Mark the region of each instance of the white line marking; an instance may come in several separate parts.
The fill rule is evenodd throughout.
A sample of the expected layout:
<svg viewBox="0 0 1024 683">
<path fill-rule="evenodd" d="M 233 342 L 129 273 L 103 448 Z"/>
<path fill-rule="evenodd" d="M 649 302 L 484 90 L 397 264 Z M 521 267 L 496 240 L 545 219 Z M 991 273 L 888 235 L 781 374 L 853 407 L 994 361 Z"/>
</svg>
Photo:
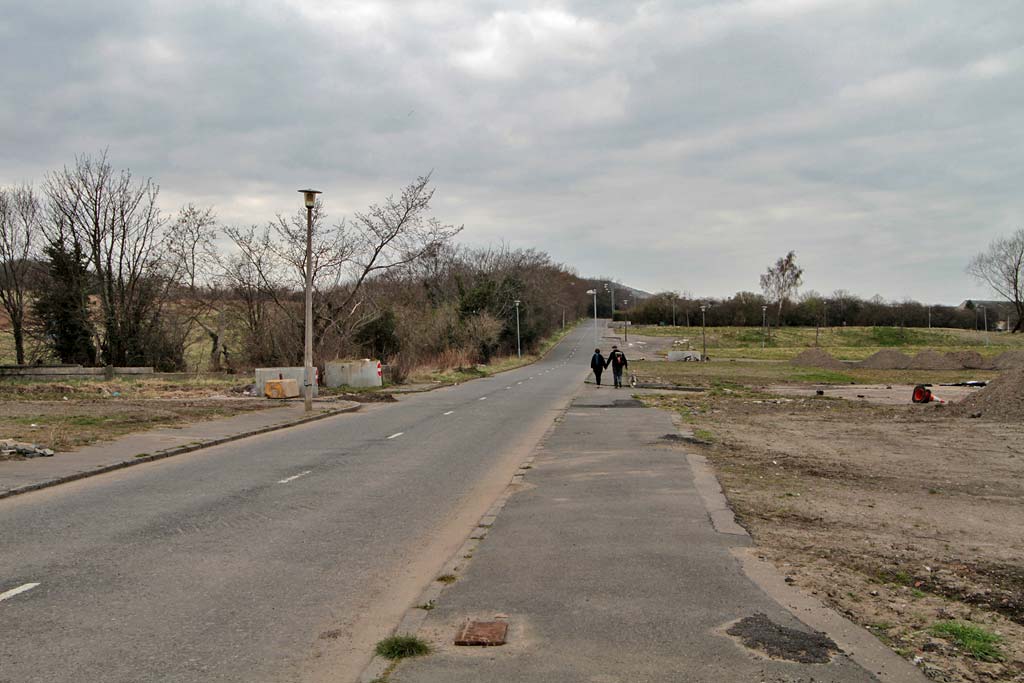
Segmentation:
<svg viewBox="0 0 1024 683">
<path fill-rule="evenodd" d="M 299 478 L 307 475 L 311 473 L 311 470 L 307 470 L 295 475 L 286 478 L 278 481 L 277 483 L 286 484 Z"/>
<path fill-rule="evenodd" d="M 444 413 L 442 414 L 445 415 L 445 416 L 453 414 L 454 412 L 455 411 L 451 410 Z"/>
<path fill-rule="evenodd" d="M 518 384 L 516 385 L 520 385 L 524 382 L 520 381 L 516 383 Z"/>
<path fill-rule="evenodd" d="M 388 440 L 394 439 L 399 437 L 405 433 L 403 432 L 397 432 L 387 437 Z"/>
<path fill-rule="evenodd" d="M 36 582 L 34 583 L 27 583 L 15 588 L 0 594 L 0 601 L 3 601 L 30 590 L 40 585 L 40 583 Z"/>
<path fill-rule="evenodd" d="M 487 400 L 487 397 L 485 395 L 484 397 L 480 397 L 478 400 L 482 401 Z"/>
<path fill-rule="evenodd" d="M 509 390 L 513 387 L 510 386 L 507 386 L 506 385 L 505 390 Z"/>
</svg>

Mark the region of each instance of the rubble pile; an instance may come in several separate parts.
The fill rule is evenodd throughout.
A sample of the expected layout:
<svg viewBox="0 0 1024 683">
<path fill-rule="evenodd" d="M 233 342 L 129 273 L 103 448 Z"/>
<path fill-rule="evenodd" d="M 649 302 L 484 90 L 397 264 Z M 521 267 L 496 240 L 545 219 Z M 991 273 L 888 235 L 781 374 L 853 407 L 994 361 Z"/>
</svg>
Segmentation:
<svg viewBox="0 0 1024 683">
<path fill-rule="evenodd" d="M 36 457 L 50 457 L 54 455 L 54 451 L 31 443 L 17 441 L 10 439 L 0 440 L 0 457 L 8 458 L 13 457 L 35 458 Z"/>
<path fill-rule="evenodd" d="M 847 367 L 843 362 L 835 358 L 828 353 L 819 349 L 809 349 L 800 353 L 790 361 L 792 365 L 804 367 L 810 367 L 834 370 L 841 370 Z"/>
<path fill-rule="evenodd" d="M 1024 417 L 1024 368 L 1015 368 L 1004 372 L 982 389 L 956 404 L 956 412 L 971 417 L 981 417 L 998 420 L 1021 421 Z"/>
</svg>

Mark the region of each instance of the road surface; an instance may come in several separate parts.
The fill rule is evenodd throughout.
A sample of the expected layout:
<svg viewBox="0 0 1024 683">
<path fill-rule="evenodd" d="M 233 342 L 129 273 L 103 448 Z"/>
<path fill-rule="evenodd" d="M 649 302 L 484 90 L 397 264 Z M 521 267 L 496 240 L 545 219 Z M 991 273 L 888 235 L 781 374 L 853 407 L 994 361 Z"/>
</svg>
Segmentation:
<svg viewBox="0 0 1024 683">
<path fill-rule="evenodd" d="M 370 656 L 374 642 L 385 636 L 506 485 L 520 460 L 535 446 L 587 374 L 594 329 L 588 323 L 577 328 L 541 362 L 528 367 L 343 416 L 0 501 L 0 683 L 32 681 L 352 681 Z"/>
</svg>

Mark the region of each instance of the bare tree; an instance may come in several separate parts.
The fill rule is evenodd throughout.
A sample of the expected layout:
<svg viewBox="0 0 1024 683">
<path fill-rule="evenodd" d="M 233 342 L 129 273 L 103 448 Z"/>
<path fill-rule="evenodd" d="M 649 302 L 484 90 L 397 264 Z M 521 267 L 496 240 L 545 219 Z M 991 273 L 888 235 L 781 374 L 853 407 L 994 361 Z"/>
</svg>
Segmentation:
<svg viewBox="0 0 1024 683">
<path fill-rule="evenodd" d="M 1024 229 L 1019 229 L 1010 236 L 995 239 L 984 252 L 977 254 L 968 265 L 967 272 L 988 286 L 1000 296 L 1006 299 L 1016 309 L 1017 319 L 1012 329 L 1014 333 L 1024 330 Z"/>
<path fill-rule="evenodd" d="M 149 178 L 136 182 L 129 170 L 114 171 L 104 151 L 96 160 L 88 156 L 77 157 L 74 165 L 48 175 L 45 189 L 54 218 L 52 223 L 60 225 L 85 247 L 96 282 L 102 314 L 102 347 L 104 362 L 111 364 L 126 364 L 152 359 L 155 351 L 153 344 L 164 341 L 158 328 L 171 281 L 164 270 L 164 229 L 166 220 L 156 204 L 160 188 Z"/>
<path fill-rule="evenodd" d="M 781 316 L 784 303 L 786 299 L 794 295 L 802 282 L 803 270 L 797 265 L 795 260 L 796 256 L 794 251 L 790 251 L 787 255 L 777 260 L 760 278 L 760 284 L 766 299 L 776 304 L 777 310 L 777 326 L 781 326 Z"/>
<path fill-rule="evenodd" d="M 368 281 L 409 267 L 433 254 L 462 228 L 443 224 L 428 215 L 433 192 L 428 174 L 406 187 L 398 197 L 388 197 L 381 205 L 373 205 L 365 212 L 356 213 L 351 220 L 329 225 L 322 203 L 318 200 L 313 212 L 312 278 L 314 285 L 314 335 L 321 353 L 326 339 L 333 338 L 335 347 L 340 348 L 353 333 L 376 317 L 377 312 L 363 305 L 362 291 Z M 256 276 L 260 288 L 288 318 L 293 329 L 302 329 L 301 309 L 288 299 L 289 294 L 300 289 L 305 278 L 305 237 L 307 228 L 305 210 L 290 217 L 280 216 L 264 230 L 230 228 L 227 233 L 245 259 L 245 272 Z M 289 267 L 287 271 L 280 270 L 280 263 Z"/>
<path fill-rule="evenodd" d="M 42 212 L 41 202 L 31 186 L 0 188 L 0 301 L 9 318 L 15 345 L 16 363 L 25 364 L 25 326 L 30 282 L 35 266 L 34 259 L 41 234 Z"/>
<path fill-rule="evenodd" d="M 173 280 L 180 283 L 181 289 L 178 306 L 187 313 L 187 324 L 181 332 L 186 338 L 190 336 L 194 326 L 200 327 L 210 342 L 209 367 L 213 372 L 221 369 L 221 360 L 228 352 L 224 341 L 225 325 L 225 292 L 216 280 L 225 269 L 215 244 L 217 233 L 217 220 L 212 208 L 200 209 L 191 204 L 181 208 L 175 220 L 169 227 L 166 243 Z"/>
</svg>

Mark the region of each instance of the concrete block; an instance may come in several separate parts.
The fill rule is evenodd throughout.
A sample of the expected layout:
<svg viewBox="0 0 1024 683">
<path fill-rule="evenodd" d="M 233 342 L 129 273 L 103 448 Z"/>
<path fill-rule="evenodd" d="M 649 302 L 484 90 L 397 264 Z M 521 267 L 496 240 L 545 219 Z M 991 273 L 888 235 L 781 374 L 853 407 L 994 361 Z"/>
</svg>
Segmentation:
<svg viewBox="0 0 1024 683">
<path fill-rule="evenodd" d="M 701 361 L 701 355 L 699 352 L 691 351 L 670 351 L 667 356 L 667 361 Z"/>
<path fill-rule="evenodd" d="M 332 388 L 341 386 L 358 387 L 379 387 L 383 385 L 383 371 L 381 361 L 363 359 L 354 361 L 336 361 L 325 364 L 325 385 Z"/>
<path fill-rule="evenodd" d="M 295 381 L 299 389 L 299 396 L 304 395 L 304 382 L 305 368 L 301 367 L 291 367 L 257 368 L 255 371 L 255 381 L 256 395 L 261 396 L 265 395 L 266 389 L 266 382 L 269 380 L 284 379 L 290 379 Z M 318 389 L 316 379 L 316 369 L 314 366 L 314 381 L 312 387 L 312 394 L 314 397 L 318 396 Z"/>
<path fill-rule="evenodd" d="M 267 398 L 278 399 L 293 398 L 301 396 L 298 384 L 294 379 L 271 379 L 266 381 L 265 386 L 265 394 Z"/>
</svg>

